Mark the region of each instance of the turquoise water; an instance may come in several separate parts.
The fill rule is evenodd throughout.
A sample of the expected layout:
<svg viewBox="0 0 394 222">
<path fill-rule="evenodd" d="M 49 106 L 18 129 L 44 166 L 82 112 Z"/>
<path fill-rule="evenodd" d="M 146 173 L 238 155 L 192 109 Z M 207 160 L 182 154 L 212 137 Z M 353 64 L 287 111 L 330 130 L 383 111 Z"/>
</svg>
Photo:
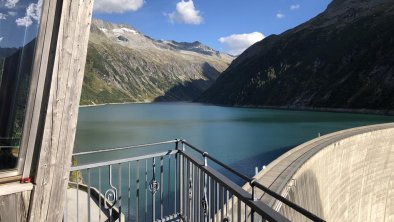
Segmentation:
<svg viewBox="0 0 394 222">
<path fill-rule="evenodd" d="M 339 130 L 353 127 L 394 121 L 394 117 L 373 115 L 337 113 L 321 112 L 293 111 L 264 109 L 222 107 L 190 103 L 156 103 L 152 104 L 132 104 L 110 105 L 80 108 L 74 152 L 84 151 L 112 147 L 169 140 L 178 138 L 185 139 L 192 144 L 203 149 L 229 165 L 248 175 L 253 175 L 255 166 L 262 167 L 286 151 L 295 146 L 318 136 Z M 88 162 L 132 156 L 145 151 L 128 151 L 99 155 L 93 155 L 78 159 L 79 164 Z"/>
</svg>

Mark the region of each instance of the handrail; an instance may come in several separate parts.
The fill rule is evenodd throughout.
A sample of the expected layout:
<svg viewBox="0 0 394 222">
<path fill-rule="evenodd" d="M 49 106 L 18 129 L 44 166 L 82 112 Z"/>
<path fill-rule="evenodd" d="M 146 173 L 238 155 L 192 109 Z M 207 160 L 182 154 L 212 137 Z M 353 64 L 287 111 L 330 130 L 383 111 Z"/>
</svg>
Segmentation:
<svg viewBox="0 0 394 222">
<path fill-rule="evenodd" d="M 238 172 L 220 161 L 215 158 L 211 156 L 206 152 L 203 151 L 192 145 L 184 140 L 179 141 L 183 144 L 187 145 L 190 149 L 191 148 L 197 152 L 201 154 L 202 154 L 203 157 L 207 157 L 209 159 L 213 161 L 227 170 L 241 178 L 245 181 L 248 182 L 252 181 L 251 180 L 250 178 Z"/>
<path fill-rule="evenodd" d="M 262 190 L 271 196 L 275 198 L 285 204 L 289 206 L 293 209 L 302 214 L 306 217 L 314 221 L 323 222 L 325 221 L 307 210 L 300 206 L 294 203 L 282 196 L 271 190 L 258 182 L 254 179 L 246 176 L 240 173 L 213 157 L 209 156 L 209 154 L 190 144 L 184 140 L 180 140 L 181 143 L 186 145 L 190 148 L 201 154 L 214 162 L 219 165 L 223 167 L 232 173 L 243 179 L 245 181 L 249 183 L 252 187 L 254 186 Z"/>
<path fill-rule="evenodd" d="M 257 182 L 253 182 L 253 185 L 262 190 L 271 196 L 282 202 L 303 215 L 308 218 L 314 221 L 323 222 L 325 221 L 307 210 L 298 205 L 294 203 L 282 196 L 278 194 L 261 184 Z"/>
<path fill-rule="evenodd" d="M 175 143 L 181 141 L 176 139 L 176 140 L 165 141 L 161 142 L 152 143 L 135 145 L 118 147 L 107 149 L 102 149 L 98 150 L 75 153 L 74 152 L 73 156 L 85 155 L 89 154 L 93 154 L 107 152 L 124 150 L 131 149 L 146 147 L 151 146 L 167 144 Z"/>
<path fill-rule="evenodd" d="M 253 200 L 252 195 L 241 188 L 227 178 L 221 175 L 217 171 L 210 167 L 205 165 L 198 160 L 181 150 L 182 155 L 195 164 L 201 167 L 200 169 L 212 177 L 216 179 L 225 187 L 235 193 L 237 198 L 241 199 L 243 201 L 248 203 L 249 207 L 259 214 L 264 216 L 267 220 L 272 221 L 278 221 L 285 222 L 289 220 L 282 215 L 275 211 L 267 205 L 259 201 Z"/>
<path fill-rule="evenodd" d="M 127 158 L 109 161 L 104 161 L 93 163 L 75 166 L 71 166 L 70 170 L 72 171 L 88 169 L 99 167 L 108 166 L 116 164 L 126 163 L 131 161 L 135 161 L 144 159 L 157 157 L 169 155 L 174 155 L 180 151 L 174 150 L 169 150 L 167 151 L 151 154 L 147 154 L 142 156 Z"/>
<path fill-rule="evenodd" d="M 18 145 L 15 146 L 9 145 L 5 146 L 0 146 L 0 150 L 2 148 L 20 148 L 20 146 Z"/>
</svg>

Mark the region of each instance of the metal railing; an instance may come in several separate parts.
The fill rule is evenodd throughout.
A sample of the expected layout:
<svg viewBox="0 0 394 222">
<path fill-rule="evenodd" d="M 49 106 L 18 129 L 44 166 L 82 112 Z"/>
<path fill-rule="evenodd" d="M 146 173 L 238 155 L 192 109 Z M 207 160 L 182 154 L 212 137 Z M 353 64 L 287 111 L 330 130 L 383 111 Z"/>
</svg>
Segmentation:
<svg viewBox="0 0 394 222">
<path fill-rule="evenodd" d="M 70 172 L 70 183 L 67 195 L 67 202 L 63 221 L 201 221 L 290 221 L 283 216 L 256 198 L 255 189 L 260 189 L 293 209 L 313 221 L 323 221 L 322 219 L 265 187 L 253 179 L 240 173 L 201 150 L 183 140 L 170 141 L 77 153 L 73 155 L 74 159 L 82 155 L 101 154 L 116 151 L 127 150 L 159 146 L 166 146 L 164 150 L 128 158 L 84 164 L 77 166 L 72 166 Z M 251 192 L 246 191 L 213 168 L 212 163 L 228 171 L 251 185 Z"/>
</svg>

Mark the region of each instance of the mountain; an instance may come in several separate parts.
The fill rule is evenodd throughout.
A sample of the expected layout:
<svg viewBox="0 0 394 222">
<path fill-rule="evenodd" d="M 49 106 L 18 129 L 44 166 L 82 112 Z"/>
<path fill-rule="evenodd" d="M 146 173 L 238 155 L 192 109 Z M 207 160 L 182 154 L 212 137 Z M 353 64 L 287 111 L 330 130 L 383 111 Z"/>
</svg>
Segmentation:
<svg viewBox="0 0 394 222">
<path fill-rule="evenodd" d="M 196 98 L 214 82 L 221 72 L 225 70 L 234 58 L 232 56 L 218 52 L 199 42 L 191 42 L 193 43 L 159 40 L 155 40 L 127 25 L 115 24 L 99 20 L 93 20 L 92 23 L 81 100 L 81 104 L 115 103 L 130 102 L 175 101 L 190 101 Z"/>
<path fill-rule="evenodd" d="M 309 21 L 279 35 L 272 35 L 253 45 L 240 55 L 206 92 L 201 95 L 196 101 L 223 105 L 304 108 L 325 108 L 388 110 L 394 110 L 394 0 L 333 0 L 325 11 Z"/>
<path fill-rule="evenodd" d="M 9 56 L 13 54 L 17 51 L 19 50 L 16 48 L 0 48 L 0 58 L 4 58 Z"/>
<path fill-rule="evenodd" d="M 0 129 L 0 138 L 14 138 L 16 142 L 21 136 L 28 97 L 29 86 L 31 75 L 31 71 L 33 63 L 34 52 L 36 43 L 35 38 L 24 46 L 19 48 L 7 49 L 0 49 L 0 108 L 0 125 L 2 126 Z M 12 145 L 14 141 L 5 140 L 5 144 L 0 144 L 1 145 Z"/>
<path fill-rule="evenodd" d="M 8 57 L 18 51 L 18 49 L 16 48 L 1 48 L 0 46 L 0 83 L 1 81 L 1 77 L 3 70 L 4 61 L 6 57 Z"/>
</svg>

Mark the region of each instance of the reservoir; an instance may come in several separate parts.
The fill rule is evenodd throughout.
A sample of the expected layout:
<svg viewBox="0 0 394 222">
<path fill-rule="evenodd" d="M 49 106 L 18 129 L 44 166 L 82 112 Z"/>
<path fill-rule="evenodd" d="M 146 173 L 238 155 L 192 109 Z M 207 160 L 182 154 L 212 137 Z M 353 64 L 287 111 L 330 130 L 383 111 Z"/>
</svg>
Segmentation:
<svg viewBox="0 0 394 222">
<path fill-rule="evenodd" d="M 93 150 L 177 139 L 184 139 L 246 175 L 253 176 L 255 166 L 260 168 L 295 146 L 321 135 L 348 128 L 394 121 L 394 117 L 374 115 L 342 113 L 297 111 L 265 109 L 224 107 L 191 103 L 153 103 L 149 104 L 120 104 L 85 107 L 80 108 L 77 129 L 74 152 Z M 143 150 L 130 150 L 118 152 L 84 156 L 78 158 L 78 164 L 133 156 L 149 151 Z M 172 149 L 175 147 L 166 147 L 162 149 Z"/>
</svg>

